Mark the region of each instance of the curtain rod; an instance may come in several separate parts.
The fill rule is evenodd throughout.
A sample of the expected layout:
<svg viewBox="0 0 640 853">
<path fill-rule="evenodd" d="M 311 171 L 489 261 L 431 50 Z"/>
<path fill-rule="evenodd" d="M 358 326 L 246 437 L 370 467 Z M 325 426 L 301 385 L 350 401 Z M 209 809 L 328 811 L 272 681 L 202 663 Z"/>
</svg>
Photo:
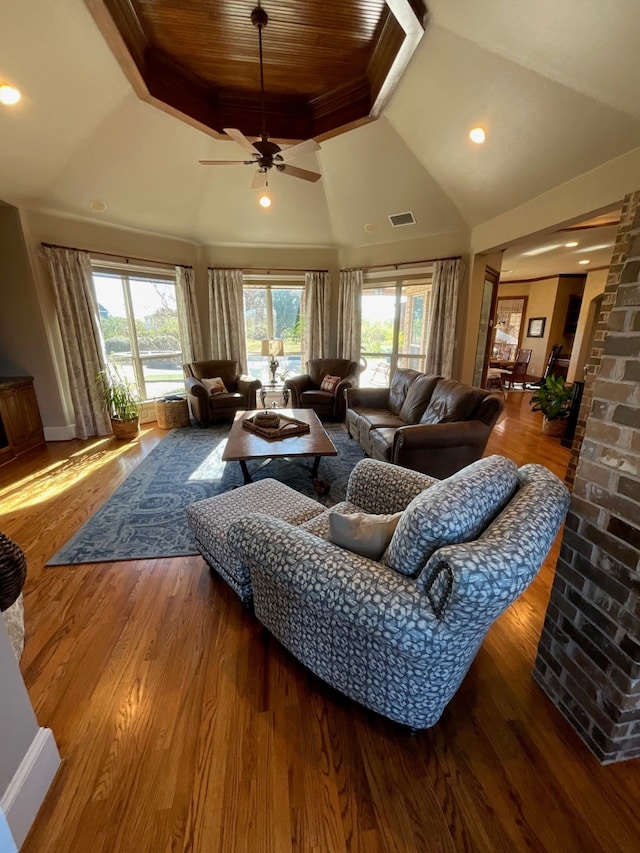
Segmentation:
<svg viewBox="0 0 640 853">
<path fill-rule="evenodd" d="M 295 273 L 318 272 L 326 273 L 329 269 L 312 269 L 290 268 L 275 268 L 271 269 L 262 267 L 249 267 L 245 266 L 239 267 L 230 267 L 208 266 L 207 270 L 233 270 L 240 269 L 243 271 L 263 272 L 269 275 L 272 273 L 281 273 L 290 272 Z"/>
<path fill-rule="evenodd" d="M 361 270 L 363 272 L 375 270 L 394 269 L 404 266 L 414 266 L 419 264 L 434 263 L 438 261 L 457 260 L 461 260 L 461 255 L 458 256 L 442 257 L 395 263 L 396 264 L 386 264 L 349 268 L 341 270 L 343 272 L 348 272 Z"/>
<path fill-rule="evenodd" d="M 89 254 L 115 258 L 122 260 L 127 263 L 132 261 L 142 263 L 148 263 L 167 266 L 174 266 L 189 267 L 192 265 L 178 264 L 167 261 L 161 261 L 150 259 L 126 256 L 122 254 L 118 254 L 107 252 L 67 246 L 42 242 L 41 245 L 45 247 L 62 249 L 80 252 L 85 252 Z"/>
</svg>

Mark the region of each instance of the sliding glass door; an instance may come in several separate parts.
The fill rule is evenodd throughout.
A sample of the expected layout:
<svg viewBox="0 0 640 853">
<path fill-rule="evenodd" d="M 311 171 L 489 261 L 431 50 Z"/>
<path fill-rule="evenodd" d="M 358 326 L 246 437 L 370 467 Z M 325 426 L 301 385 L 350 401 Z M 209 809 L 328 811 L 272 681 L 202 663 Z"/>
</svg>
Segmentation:
<svg viewBox="0 0 640 853">
<path fill-rule="evenodd" d="M 364 387 L 386 387 L 397 367 L 410 367 L 421 372 L 425 366 L 428 321 L 431 295 L 431 272 L 424 271 L 416 274 L 393 277 L 385 276 L 386 281 L 372 276 L 366 277 L 361 298 L 362 317 L 361 340 L 361 357 L 365 366 L 360 376 L 360 385 Z"/>
<path fill-rule="evenodd" d="M 183 392 L 182 350 L 178 322 L 175 280 L 165 276 L 143 275 L 99 270 L 93 276 L 99 310 L 99 315 L 107 359 L 118 373 L 132 382 L 141 400 L 155 399 L 170 393 Z"/>
</svg>

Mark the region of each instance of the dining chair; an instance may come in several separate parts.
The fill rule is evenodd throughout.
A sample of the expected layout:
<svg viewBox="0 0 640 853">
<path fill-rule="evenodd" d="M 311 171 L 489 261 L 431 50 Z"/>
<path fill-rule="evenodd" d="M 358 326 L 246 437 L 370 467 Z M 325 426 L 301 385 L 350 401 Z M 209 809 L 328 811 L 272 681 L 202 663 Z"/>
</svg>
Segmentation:
<svg viewBox="0 0 640 853">
<path fill-rule="evenodd" d="M 510 390 L 517 384 L 522 385 L 523 391 L 527 386 L 527 372 L 532 353 L 532 349 L 518 349 L 515 360 L 511 370 L 503 374 L 503 382 Z"/>
</svg>

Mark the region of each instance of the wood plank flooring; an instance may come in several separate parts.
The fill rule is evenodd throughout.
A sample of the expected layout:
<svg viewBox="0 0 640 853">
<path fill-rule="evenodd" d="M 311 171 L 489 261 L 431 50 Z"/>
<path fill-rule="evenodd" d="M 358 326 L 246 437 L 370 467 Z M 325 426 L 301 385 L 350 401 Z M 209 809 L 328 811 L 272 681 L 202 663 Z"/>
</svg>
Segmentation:
<svg viewBox="0 0 640 853">
<path fill-rule="evenodd" d="M 132 445 L 107 439 L 50 444 L 0 468 L 0 528 L 24 547 L 30 567 L 25 592 L 27 640 L 21 667 L 40 725 L 52 728 L 64 761 L 23 849 L 27 853 L 166 853 L 173 851 L 253 853 L 490 851 L 629 852 L 638 850 L 640 837 L 640 774 L 637 761 L 602 768 L 530 677 L 558 550 L 558 541 L 535 583 L 493 627 L 462 686 L 435 727 L 412 737 L 402 728 L 354 704 L 311 675 L 267 634 L 222 580 L 212 577 L 198 556 L 44 569 L 45 562 L 83 523 L 166 433 L 152 426 Z M 563 477 L 569 454 L 558 441 L 541 435 L 539 415 L 529 413 L 528 394 L 510 392 L 506 416 L 495 429 L 486 453 L 504 453 L 519 463 L 539 460 Z"/>
</svg>

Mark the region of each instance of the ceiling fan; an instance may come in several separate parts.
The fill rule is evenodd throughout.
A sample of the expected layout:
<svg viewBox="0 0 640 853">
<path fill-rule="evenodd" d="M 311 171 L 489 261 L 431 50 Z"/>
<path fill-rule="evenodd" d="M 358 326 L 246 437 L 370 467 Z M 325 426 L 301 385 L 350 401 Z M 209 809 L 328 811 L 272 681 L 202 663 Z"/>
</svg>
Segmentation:
<svg viewBox="0 0 640 853">
<path fill-rule="evenodd" d="M 238 129 L 224 128 L 224 132 L 252 155 L 252 160 L 199 160 L 201 165 L 258 165 L 258 170 L 252 182 L 252 188 L 259 189 L 268 186 L 268 172 L 273 168 L 290 176 L 313 182 L 321 178 L 321 174 L 292 165 L 288 161 L 320 149 L 316 140 L 310 139 L 284 149 L 270 140 L 266 129 L 264 103 L 264 81 L 262 43 L 262 31 L 268 22 L 268 14 L 259 5 L 251 12 L 251 23 L 258 28 L 259 42 L 262 129 L 260 140 L 253 143 Z"/>
</svg>

